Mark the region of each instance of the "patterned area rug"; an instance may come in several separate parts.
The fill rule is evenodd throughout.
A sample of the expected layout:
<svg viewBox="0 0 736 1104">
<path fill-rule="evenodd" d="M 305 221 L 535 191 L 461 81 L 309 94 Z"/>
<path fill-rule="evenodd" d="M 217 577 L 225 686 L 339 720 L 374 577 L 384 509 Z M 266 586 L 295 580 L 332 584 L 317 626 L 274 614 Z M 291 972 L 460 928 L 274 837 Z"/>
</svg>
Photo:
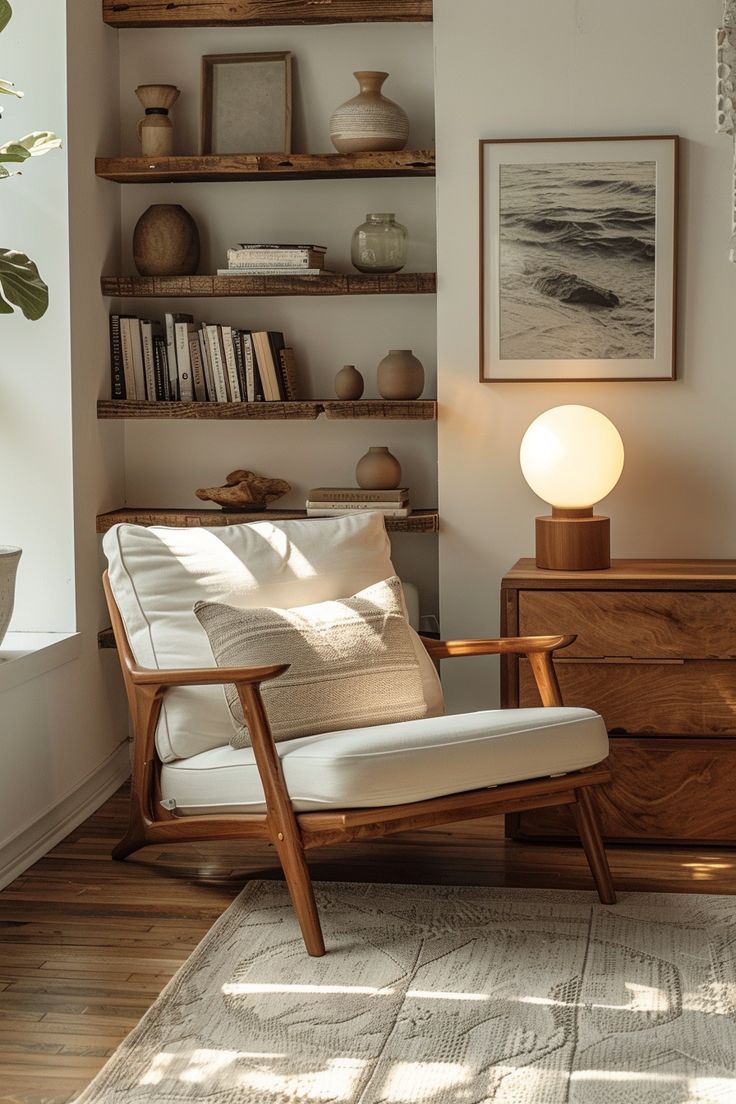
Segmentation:
<svg viewBox="0 0 736 1104">
<path fill-rule="evenodd" d="M 655 1104 L 733 1104 L 736 1100 L 736 897 L 622 893 L 618 906 L 601 906 L 593 893 L 453 887 L 319 884 L 316 889 L 329 953 L 319 960 L 306 957 L 285 888 L 280 882 L 251 883 L 215 925 L 80 1100 L 84 1104 L 313 1104 Z"/>
</svg>

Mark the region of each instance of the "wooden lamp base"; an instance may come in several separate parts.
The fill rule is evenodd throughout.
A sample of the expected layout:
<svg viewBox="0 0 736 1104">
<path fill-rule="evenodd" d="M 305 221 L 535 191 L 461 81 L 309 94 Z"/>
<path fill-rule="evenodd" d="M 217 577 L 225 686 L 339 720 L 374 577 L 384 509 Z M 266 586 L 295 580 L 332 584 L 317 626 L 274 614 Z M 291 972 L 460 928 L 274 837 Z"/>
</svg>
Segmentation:
<svg viewBox="0 0 736 1104">
<path fill-rule="evenodd" d="M 593 508 L 581 509 L 562 509 L 553 507 L 552 514 L 536 518 L 536 566 L 541 569 L 575 571 L 601 570 L 610 568 L 610 518 L 593 515 Z"/>
</svg>

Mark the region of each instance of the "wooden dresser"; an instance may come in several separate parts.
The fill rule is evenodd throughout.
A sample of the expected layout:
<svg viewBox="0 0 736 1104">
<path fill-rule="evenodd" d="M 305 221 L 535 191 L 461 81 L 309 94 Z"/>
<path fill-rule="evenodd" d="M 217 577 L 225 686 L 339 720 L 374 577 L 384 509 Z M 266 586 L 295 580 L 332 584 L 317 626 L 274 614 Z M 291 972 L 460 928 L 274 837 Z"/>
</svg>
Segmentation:
<svg viewBox="0 0 736 1104">
<path fill-rule="evenodd" d="M 505 635 L 577 633 L 576 643 L 558 654 L 555 663 L 565 704 L 592 708 L 604 716 L 610 735 L 613 784 L 597 799 L 605 837 L 611 841 L 707 843 L 736 844 L 736 561 L 613 560 L 611 570 L 573 573 L 537 569 L 533 559 L 522 559 L 504 577 L 501 590 L 502 630 Z M 518 814 L 507 820 L 507 832 L 517 838 L 558 838 L 576 835 L 567 809 L 550 809 Z M 510 656 L 502 658 L 502 704 L 510 707 L 540 705 L 526 661 Z"/>
</svg>

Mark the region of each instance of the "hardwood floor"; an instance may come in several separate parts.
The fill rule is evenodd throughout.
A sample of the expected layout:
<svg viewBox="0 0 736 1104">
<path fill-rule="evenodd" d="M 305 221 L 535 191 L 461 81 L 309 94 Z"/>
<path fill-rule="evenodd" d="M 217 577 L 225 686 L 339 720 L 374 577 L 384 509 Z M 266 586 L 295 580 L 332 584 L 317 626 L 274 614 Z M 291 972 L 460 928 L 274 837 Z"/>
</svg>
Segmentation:
<svg viewBox="0 0 736 1104">
<path fill-rule="evenodd" d="M 148 848 L 124 864 L 112 863 L 109 850 L 123 832 L 128 794 L 125 787 L 58 846 L 0 894 L 0 1103 L 5 1104 L 60 1104 L 74 1098 L 88 1083 L 249 877 L 277 877 L 272 849 L 263 844 L 222 843 Z M 310 865 L 316 879 L 552 887 L 592 888 L 582 851 L 577 846 L 518 844 L 503 840 L 501 819 L 455 825 L 312 853 Z M 618 890 L 736 893 L 736 851 L 731 849 L 639 849 L 612 847 L 608 851 Z"/>
</svg>

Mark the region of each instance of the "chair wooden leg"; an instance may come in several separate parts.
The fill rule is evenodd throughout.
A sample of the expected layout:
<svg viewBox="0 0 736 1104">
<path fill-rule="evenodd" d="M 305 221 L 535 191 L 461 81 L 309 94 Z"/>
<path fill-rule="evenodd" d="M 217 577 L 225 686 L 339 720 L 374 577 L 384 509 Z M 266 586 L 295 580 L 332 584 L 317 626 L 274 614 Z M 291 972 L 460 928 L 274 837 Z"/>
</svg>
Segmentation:
<svg viewBox="0 0 736 1104">
<path fill-rule="evenodd" d="M 287 885 L 308 954 L 314 957 L 322 957 L 325 953 L 325 946 L 313 890 L 312 883 L 301 840 L 291 833 L 286 825 L 288 831 L 279 833 L 274 842 L 278 852 Z"/>
<path fill-rule="evenodd" d="M 577 828 L 601 902 L 605 904 L 616 904 L 616 896 L 611 874 L 600 830 L 597 814 L 590 795 L 590 788 L 575 789 L 576 801 L 572 806 Z"/>
</svg>

